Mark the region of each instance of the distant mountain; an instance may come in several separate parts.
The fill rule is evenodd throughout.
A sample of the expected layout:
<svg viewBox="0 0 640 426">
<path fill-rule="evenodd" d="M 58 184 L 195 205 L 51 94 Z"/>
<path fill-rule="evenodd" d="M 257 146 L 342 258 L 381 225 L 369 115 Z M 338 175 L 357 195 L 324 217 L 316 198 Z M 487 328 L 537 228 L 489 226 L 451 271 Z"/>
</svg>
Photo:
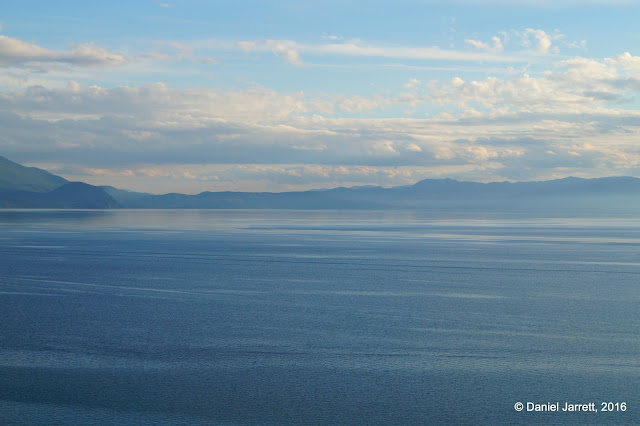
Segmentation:
<svg viewBox="0 0 640 426">
<path fill-rule="evenodd" d="M 110 186 L 100 186 L 104 191 L 115 199 L 118 203 L 123 204 L 128 203 L 139 198 L 152 195 L 148 193 L 143 193 L 131 191 L 120 189 Z"/>
<path fill-rule="evenodd" d="M 533 182 L 495 182 L 491 183 L 463 182 L 450 179 L 427 179 L 413 185 L 388 188 L 374 186 L 293 192 L 272 193 L 220 192 L 205 192 L 195 195 L 175 194 L 137 196 L 128 200 L 121 199 L 122 207 L 137 208 L 191 208 L 222 209 L 412 209 L 460 212 L 467 211 L 549 213 L 583 213 L 640 212 L 640 179 L 629 177 L 616 177 L 588 179 L 570 177 L 556 180 Z"/>
<path fill-rule="evenodd" d="M 118 202 L 101 188 L 80 182 L 69 182 L 52 191 L 44 193 L 28 191 L 8 191 L 0 192 L 0 207 L 5 208 L 49 208 L 72 209 L 104 209 L 117 208 L 121 207 Z"/>
<path fill-rule="evenodd" d="M 117 208 L 121 205 L 102 188 L 79 182 L 70 182 L 65 179 L 38 168 L 25 167 L 0 156 L 0 208 L 73 208 L 94 209 Z"/>
<path fill-rule="evenodd" d="M 290 192 L 205 192 L 195 195 L 173 193 L 158 195 L 128 191 L 108 186 L 98 187 L 79 182 L 71 182 L 40 169 L 23 167 L 0 156 L 0 208 L 118 208 L 185 209 L 416 209 L 424 211 L 454 212 L 489 212 L 543 214 L 583 214 L 640 213 L 640 179 L 631 177 L 613 177 L 590 179 L 571 177 L 549 181 L 480 183 L 459 181 L 450 179 L 426 179 L 411 185 L 386 188 L 371 186 Z"/>
<path fill-rule="evenodd" d="M 611 177 L 588 179 L 569 177 L 561 179 L 545 181 L 480 183 L 476 182 L 462 182 L 449 179 L 421 181 L 412 186 L 400 188 L 391 188 L 391 192 L 397 192 L 396 199 L 406 208 L 421 208 L 514 212 L 532 212 L 549 213 L 554 211 L 579 213 L 588 211 L 592 213 L 605 212 L 640 212 L 640 179 L 631 177 Z"/>
<path fill-rule="evenodd" d="M 54 175 L 44 170 L 32 167 L 26 167 L 0 156 L 0 191 L 21 191 L 44 192 L 51 191 L 69 182 L 67 180 L 59 176 Z"/>
</svg>

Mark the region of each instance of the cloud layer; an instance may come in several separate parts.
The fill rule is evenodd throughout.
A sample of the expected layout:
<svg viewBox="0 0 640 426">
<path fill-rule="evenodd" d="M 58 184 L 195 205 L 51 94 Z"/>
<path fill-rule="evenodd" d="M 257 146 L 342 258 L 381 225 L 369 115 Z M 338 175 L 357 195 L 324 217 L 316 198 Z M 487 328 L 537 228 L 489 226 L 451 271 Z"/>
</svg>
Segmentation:
<svg viewBox="0 0 640 426">
<path fill-rule="evenodd" d="M 479 181 L 544 179 L 568 176 L 640 175 L 640 148 L 636 143 L 640 122 L 637 97 L 640 90 L 640 57 L 624 52 L 605 58 L 559 55 L 569 44 L 561 31 L 526 28 L 499 32 L 489 38 L 464 37 L 460 49 L 377 43 L 326 35 L 320 43 L 275 39 L 175 41 L 153 41 L 147 51 L 128 56 L 91 43 L 76 44 L 60 51 L 0 34 L 0 81 L 10 82 L 21 71 L 40 84 L 5 84 L 0 94 L 0 155 L 50 169 L 69 178 L 153 192 L 219 190 L 288 190 L 364 184 L 401 185 L 429 177 L 449 177 Z M 285 68 L 302 71 L 339 58 L 377 60 L 372 67 L 384 63 L 461 63 L 461 72 L 438 73 L 438 78 L 398 77 L 385 87 L 363 91 L 278 90 L 247 81 L 239 86 L 201 87 L 163 83 L 91 84 L 92 73 L 121 69 L 147 77 L 158 68 L 166 74 L 184 72 L 178 65 L 187 63 L 218 70 L 263 52 Z M 466 71 L 480 64 L 488 71 L 483 74 Z M 65 75 L 78 75 L 81 81 L 60 78 Z M 65 67 L 56 74 L 55 66 Z"/>
</svg>

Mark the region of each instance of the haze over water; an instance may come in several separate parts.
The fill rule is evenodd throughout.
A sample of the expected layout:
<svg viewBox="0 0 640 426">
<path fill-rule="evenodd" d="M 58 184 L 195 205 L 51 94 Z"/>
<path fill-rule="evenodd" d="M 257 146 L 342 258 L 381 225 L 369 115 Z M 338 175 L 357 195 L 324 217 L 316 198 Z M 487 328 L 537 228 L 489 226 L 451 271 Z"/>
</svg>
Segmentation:
<svg viewBox="0 0 640 426">
<path fill-rule="evenodd" d="M 626 217 L 577 219 L 477 216 L 441 217 L 414 212 L 145 210 L 100 211 L 0 210 L 0 424 L 162 423 L 253 424 L 606 423 L 639 423 L 640 401 L 637 390 L 640 346 L 639 326 L 640 220 Z M 566 413 L 515 412 L 515 402 L 555 403 L 626 402 L 626 412 Z"/>
</svg>

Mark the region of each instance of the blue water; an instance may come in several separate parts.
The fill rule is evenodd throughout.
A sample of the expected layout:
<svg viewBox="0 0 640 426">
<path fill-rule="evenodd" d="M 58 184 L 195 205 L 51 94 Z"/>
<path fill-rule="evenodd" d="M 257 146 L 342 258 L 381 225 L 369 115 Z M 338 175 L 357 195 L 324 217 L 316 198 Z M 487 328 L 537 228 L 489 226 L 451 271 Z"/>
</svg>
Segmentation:
<svg viewBox="0 0 640 426">
<path fill-rule="evenodd" d="M 413 212 L 188 211 L 94 211 L 0 210 L 0 424 L 359 424 L 640 423 L 640 220 L 632 218 L 437 217 Z M 587 413 L 514 411 L 515 402 L 554 403 L 626 402 L 626 411 Z"/>
</svg>

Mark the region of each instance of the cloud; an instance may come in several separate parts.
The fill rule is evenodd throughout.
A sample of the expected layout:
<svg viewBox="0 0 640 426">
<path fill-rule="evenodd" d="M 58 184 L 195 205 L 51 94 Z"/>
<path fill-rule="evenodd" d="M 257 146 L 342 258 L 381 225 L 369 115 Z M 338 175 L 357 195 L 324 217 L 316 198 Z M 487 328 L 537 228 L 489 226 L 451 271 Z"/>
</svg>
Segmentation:
<svg viewBox="0 0 640 426">
<path fill-rule="evenodd" d="M 358 113 L 382 108 L 392 103 L 392 100 L 384 98 L 379 96 L 374 98 L 367 98 L 357 95 L 353 95 L 347 97 L 338 105 L 340 109 L 350 113 Z"/>
<path fill-rule="evenodd" d="M 210 49 L 204 49 L 197 43 L 193 43 L 173 41 L 153 41 L 153 49 L 149 52 L 137 54 L 137 58 L 150 60 L 171 61 L 190 61 L 194 64 L 202 64 L 209 65 L 218 64 L 218 60 L 208 54 Z"/>
<path fill-rule="evenodd" d="M 202 58 L 200 61 L 201 63 L 209 65 L 214 65 L 218 64 L 218 62 L 215 58 L 209 57 L 205 57 L 207 58 Z"/>
<path fill-rule="evenodd" d="M 191 57 L 194 51 L 194 46 L 185 43 L 177 42 L 169 42 L 165 44 L 175 51 L 177 59 L 182 59 Z"/>
<path fill-rule="evenodd" d="M 624 53 L 608 61 L 622 68 L 626 72 L 636 76 L 640 76 L 640 57 L 631 55 L 629 52 L 624 52 Z"/>
<path fill-rule="evenodd" d="M 171 59 L 171 55 L 167 53 L 163 52 L 152 52 L 148 53 L 143 53 L 137 56 L 144 59 L 161 60 L 167 60 Z"/>
<path fill-rule="evenodd" d="M 500 36 L 491 37 L 491 44 L 467 38 L 466 43 L 478 51 L 445 49 L 433 46 L 385 45 L 368 43 L 359 39 L 344 40 L 340 37 L 323 35 L 323 39 L 330 42 L 313 44 L 284 39 L 276 39 L 228 41 L 213 39 L 195 41 L 190 43 L 170 42 L 155 42 L 155 44 L 167 47 L 179 53 L 175 57 L 179 59 L 193 55 L 197 52 L 223 50 L 240 50 L 244 52 L 269 53 L 291 65 L 298 67 L 305 65 L 305 58 L 313 58 L 313 61 L 318 61 L 323 57 L 354 57 L 375 58 L 383 60 L 436 61 L 513 63 L 530 61 L 531 57 L 521 53 L 513 54 L 504 54 L 504 44 L 509 40 L 509 34 L 501 31 Z M 152 59 L 168 59 L 170 55 L 166 52 L 153 52 L 141 56 Z M 543 31 L 533 33 L 525 32 L 519 35 L 530 45 L 532 37 L 546 35 Z M 537 43 L 544 46 L 544 40 Z"/>
<path fill-rule="evenodd" d="M 327 54 L 353 56 L 363 56 L 387 58 L 402 59 L 435 60 L 468 61 L 496 61 L 501 62 L 520 61 L 521 59 L 513 57 L 497 55 L 486 53 L 474 53 L 445 49 L 441 49 L 437 47 L 390 46 L 384 46 L 367 44 L 359 41 L 350 41 L 352 42 L 339 43 L 311 46 L 302 46 L 301 51 L 317 54 Z"/>
<path fill-rule="evenodd" d="M 44 63 L 65 63 L 80 66 L 117 66 L 122 65 L 127 62 L 126 57 L 90 43 L 81 44 L 72 46 L 72 50 L 68 52 L 59 52 L 44 48 L 35 44 L 22 41 L 18 39 L 0 35 L 0 66 L 27 66 L 31 64 Z"/>
<path fill-rule="evenodd" d="M 465 43 L 469 44 L 479 50 L 481 50 L 498 53 L 504 50 L 503 42 L 499 37 L 495 36 L 491 38 L 493 45 L 489 45 L 489 44 L 481 41 L 470 39 L 465 39 Z"/>
<path fill-rule="evenodd" d="M 522 35 L 523 44 L 527 47 L 531 46 L 531 39 L 532 37 L 536 43 L 533 47 L 536 52 L 541 54 L 560 53 L 557 47 L 552 48 L 553 41 L 561 38 L 564 36 L 560 34 L 551 35 L 540 29 L 527 28 Z"/>
<path fill-rule="evenodd" d="M 158 83 L 136 86 L 103 87 L 72 82 L 61 88 L 33 86 L 26 89 L 0 92 L 0 148 L 5 156 L 59 164 L 82 165 L 91 179 L 112 178 L 100 170 L 115 170 L 114 178 L 140 183 L 145 178 L 160 184 L 171 169 L 188 171 L 202 167 L 203 173 L 179 174 L 184 190 L 196 180 L 199 189 L 223 188 L 250 189 L 255 185 L 277 188 L 361 183 L 400 184 L 434 175 L 471 179 L 541 179 L 563 174 L 640 174 L 640 148 L 636 144 L 640 129 L 640 114 L 635 108 L 623 108 L 619 103 L 640 94 L 640 59 L 628 53 L 599 60 L 577 57 L 556 62 L 551 70 L 536 74 L 516 74 L 474 80 L 460 77 L 425 83 L 412 79 L 397 88 L 407 93 L 386 92 L 372 96 L 333 94 L 282 93 L 259 86 L 230 90 L 205 88 L 179 89 Z M 404 106 L 438 112 L 408 119 L 398 112 Z M 391 173 L 398 168 L 403 172 L 396 175 Z M 267 183 L 255 183 L 263 177 Z"/>
<path fill-rule="evenodd" d="M 285 59 L 290 65 L 299 66 L 303 65 L 303 62 L 298 51 L 298 44 L 294 42 L 285 40 L 265 40 L 263 41 L 240 41 L 236 42 L 236 45 L 246 52 L 255 51 L 270 51 L 276 56 Z"/>
<path fill-rule="evenodd" d="M 64 62 L 84 66 L 117 66 L 122 65 L 127 62 L 126 58 L 122 55 L 111 52 L 105 48 L 89 43 L 84 43 L 86 44 L 75 45 L 72 51 L 61 55 L 57 62 Z"/>
<path fill-rule="evenodd" d="M 239 41 L 235 43 L 238 46 L 243 50 L 247 52 L 251 51 L 257 48 L 258 44 L 257 42 L 251 41 Z"/>
<path fill-rule="evenodd" d="M 404 88 L 409 90 L 415 88 L 415 87 L 419 87 L 422 83 L 421 81 L 415 78 L 410 78 L 408 82 L 404 84 Z"/>
<path fill-rule="evenodd" d="M 455 77 L 448 82 L 429 82 L 429 91 L 424 99 L 441 105 L 450 104 L 465 108 L 485 108 L 497 112 L 501 108 L 506 108 L 505 113 L 541 112 L 548 113 L 587 113 L 596 111 L 601 112 L 605 109 L 611 111 L 607 106 L 607 102 L 620 102 L 632 96 L 632 91 L 638 91 L 638 86 L 633 84 L 640 75 L 640 58 L 626 53 L 613 58 L 607 58 L 600 60 L 578 57 L 556 62 L 554 69 L 536 77 L 525 73 L 514 78 L 504 79 L 496 77 L 488 77 L 483 80 L 466 81 L 459 77 Z"/>
<path fill-rule="evenodd" d="M 2 35 L 0 35 L 0 65 L 13 65 L 22 64 L 27 62 L 40 61 L 53 61 L 59 56 L 54 52 L 31 43 L 24 42 L 18 39 L 12 38 Z"/>
<path fill-rule="evenodd" d="M 231 43 L 214 40 L 198 43 L 209 47 L 226 48 L 233 46 L 247 52 L 270 52 L 296 66 L 303 65 L 303 57 L 312 56 L 316 59 L 323 56 L 362 57 L 385 59 L 393 59 L 433 61 L 482 62 L 508 63 L 527 62 L 533 60 L 531 53 L 534 52 L 539 55 L 559 54 L 559 49 L 553 42 L 564 38 L 564 34 L 557 31 L 549 33 L 541 29 L 527 28 L 523 31 L 501 31 L 498 35 L 491 37 L 490 42 L 468 38 L 464 42 L 476 50 L 466 50 L 446 49 L 434 46 L 389 45 L 369 43 L 360 39 L 344 40 L 340 37 L 323 35 L 323 39 L 330 42 L 313 44 L 284 39 L 250 40 L 242 40 Z M 505 46 L 514 35 L 527 50 L 513 53 L 505 53 Z M 584 44 L 566 43 L 564 45 L 584 48 Z"/>
<path fill-rule="evenodd" d="M 337 43 L 313 44 L 304 44 L 289 40 L 245 40 L 236 42 L 235 45 L 245 51 L 271 52 L 278 56 L 283 58 L 293 65 L 302 65 L 302 55 L 370 57 L 393 59 L 428 60 L 463 61 L 518 62 L 525 61 L 520 57 L 497 54 L 497 50 L 490 52 L 473 52 L 442 49 L 435 47 L 393 46 L 378 45 L 365 43 L 359 40 L 354 40 Z"/>
<path fill-rule="evenodd" d="M 282 43 L 276 42 L 271 44 L 271 49 L 276 56 L 283 58 L 290 64 L 295 66 L 299 66 L 304 65 L 297 50 L 293 47 L 286 43 Z"/>
<path fill-rule="evenodd" d="M 166 126 L 183 126 L 200 125 L 211 120 L 236 120 L 251 123 L 275 122 L 283 119 L 292 114 L 305 112 L 301 94 L 281 94 L 258 86 L 242 91 L 230 91 L 210 89 L 173 89 L 162 83 L 155 83 L 137 87 L 121 86 L 106 88 L 95 85 L 89 86 L 81 86 L 75 82 L 70 82 L 66 88 L 47 88 L 40 86 L 32 86 L 23 91 L 5 92 L 0 94 L 0 110 L 8 110 L 37 117 L 44 117 L 51 120 L 107 116 L 124 116 L 135 117 L 140 120 L 154 120 Z"/>
</svg>

